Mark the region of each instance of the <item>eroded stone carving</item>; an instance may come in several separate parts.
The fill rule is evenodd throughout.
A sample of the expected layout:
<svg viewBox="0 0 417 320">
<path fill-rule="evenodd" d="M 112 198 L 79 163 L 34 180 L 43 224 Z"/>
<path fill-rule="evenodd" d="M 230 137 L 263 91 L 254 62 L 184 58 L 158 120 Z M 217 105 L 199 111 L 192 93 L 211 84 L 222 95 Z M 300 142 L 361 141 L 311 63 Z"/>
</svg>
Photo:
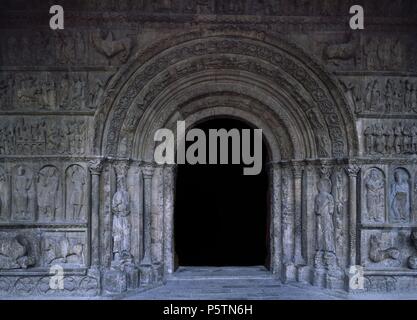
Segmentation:
<svg viewBox="0 0 417 320">
<path fill-rule="evenodd" d="M 346 193 L 345 187 L 343 170 L 337 170 L 335 173 L 335 185 L 336 183 L 335 190 L 335 218 L 334 220 L 335 224 L 336 246 L 336 250 L 339 248 L 343 248 L 344 236 L 343 224 L 345 213 L 345 208 L 346 196 L 345 191 Z"/>
<path fill-rule="evenodd" d="M 84 74 L 66 73 L 60 80 L 60 99 L 59 103 L 61 109 L 66 110 L 81 110 L 86 108 L 87 97 L 86 90 L 86 84 L 87 82 Z"/>
<path fill-rule="evenodd" d="M 29 267 L 34 265 L 36 261 L 31 250 L 30 240 L 22 235 L 16 235 L 12 234 L 11 236 L 7 233 L 0 233 L 0 270 L 15 269 L 25 269 Z"/>
<path fill-rule="evenodd" d="M 42 255 L 43 265 L 47 266 L 55 264 L 67 264 L 84 265 L 84 243 L 81 237 L 77 235 L 76 236 L 72 236 L 68 234 L 61 234 L 56 236 L 49 234 L 44 236 L 42 243 Z"/>
<path fill-rule="evenodd" d="M 9 180 L 6 173 L 2 167 L 0 167 L 0 221 L 6 220 L 8 217 L 8 192 L 9 188 L 8 183 Z"/>
<path fill-rule="evenodd" d="M 412 123 L 405 125 L 398 123 L 385 128 L 380 124 L 371 125 L 366 127 L 363 133 L 364 139 L 365 152 L 370 155 L 398 155 L 417 154 L 417 123 Z"/>
<path fill-rule="evenodd" d="M 104 39 L 101 37 L 100 32 L 94 33 L 92 37 L 94 46 L 99 53 L 105 56 L 108 60 L 109 64 L 113 63 L 112 62 L 113 58 L 118 60 L 119 62 L 123 63 L 127 61 L 129 57 L 132 47 L 132 40 L 127 37 L 116 40 L 114 38 L 113 32 L 109 31 Z"/>
<path fill-rule="evenodd" d="M 332 186 L 330 179 L 324 176 L 319 181 L 317 186 L 319 193 L 315 198 L 314 207 L 314 211 L 316 215 L 316 247 L 315 264 L 316 268 L 321 268 L 326 267 L 328 270 L 333 269 L 337 269 L 338 265 L 336 256 L 335 237 L 334 218 L 335 202 L 333 196 L 330 194 Z"/>
<path fill-rule="evenodd" d="M 405 169 L 399 168 L 394 171 L 394 180 L 391 185 L 390 194 L 390 217 L 392 222 L 408 222 L 410 219 L 410 193 L 409 174 Z"/>
<path fill-rule="evenodd" d="M 67 201 L 66 208 L 66 213 L 67 219 L 78 221 L 86 221 L 86 211 L 85 213 L 86 206 L 87 192 L 86 188 L 87 180 L 85 170 L 81 166 L 77 165 L 71 165 L 66 171 L 66 197 Z"/>
<path fill-rule="evenodd" d="M 13 179 L 13 187 L 12 198 L 14 210 L 13 213 L 13 218 L 17 220 L 28 220 L 33 218 L 34 214 L 34 201 L 35 196 L 33 178 L 33 174 L 29 170 L 29 169 L 23 166 L 18 166 L 16 170 Z"/>
<path fill-rule="evenodd" d="M 323 50 L 323 58 L 326 62 L 330 62 L 337 66 L 344 62 L 352 62 L 355 67 L 358 62 L 358 51 L 360 44 L 359 38 L 355 37 L 351 32 L 347 37 L 346 42 L 342 43 L 332 44 L 326 44 Z"/>
<path fill-rule="evenodd" d="M 399 260 L 400 256 L 400 252 L 397 248 L 391 247 L 387 247 L 389 244 L 384 243 L 382 240 L 375 235 L 371 235 L 370 239 L 369 258 L 372 262 L 379 263 L 386 259 Z"/>
<path fill-rule="evenodd" d="M 368 69 L 375 70 L 382 70 L 399 68 L 402 66 L 404 58 L 404 53 L 405 49 L 402 42 L 398 38 L 382 37 L 372 37 L 367 39 L 366 45 L 364 47 L 364 52 L 366 65 Z"/>
<path fill-rule="evenodd" d="M 21 117 L 23 118 L 13 118 L 14 121 L 5 121 L 0 123 L 0 153 L 11 155 L 15 154 L 19 155 L 48 154 L 62 154 L 81 155 L 85 153 L 87 138 L 87 124 L 85 120 L 51 120 L 47 118 L 42 118 L 37 120 Z"/>
<path fill-rule="evenodd" d="M 374 222 L 384 222 L 385 218 L 385 184 L 383 172 L 380 170 L 375 168 L 371 168 L 367 173 L 365 179 L 365 188 L 366 208 L 367 220 Z"/>
<path fill-rule="evenodd" d="M 417 113 L 417 83 L 411 79 L 405 78 L 393 78 L 381 79 L 375 78 L 366 82 L 360 82 L 353 80 L 347 80 L 344 84 L 348 95 L 355 106 L 355 111 L 360 114 L 405 114 L 403 113 L 412 114 Z"/>
<path fill-rule="evenodd" d="M 60 187 L 60 181 L 58 169 L 53 166 L 46 166 L 40 170 L 37 177 L 37 199 L 38 207 L 39 219 L 45 221 L 53 221 L 56 219 L 57 211 L 60 206 L 60 200 L 58 192 Z"/>
<path fill-rule="evenodd" d="M 113 250 L 113 259 L 112 264 L 119 265 L 131 259 L 131 255 L 130 238 L 131 234 L 130 211 L 130 198 L 127 189 L 126 176 L 128 167 L 126 163 L 117 164 L 115 168 L 117 179 L 117 190 L 112 199 L 112 205 L 113 221 L 112 228 Z"/>
</svg>

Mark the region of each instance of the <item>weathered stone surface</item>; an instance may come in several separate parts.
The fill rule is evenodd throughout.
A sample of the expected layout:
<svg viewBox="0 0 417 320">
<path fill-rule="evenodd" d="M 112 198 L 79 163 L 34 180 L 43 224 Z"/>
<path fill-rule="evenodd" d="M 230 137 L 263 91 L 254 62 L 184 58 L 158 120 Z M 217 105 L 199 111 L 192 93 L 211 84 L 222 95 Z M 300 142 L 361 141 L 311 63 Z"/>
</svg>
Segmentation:
<svg viewBox="0 0 417 320">
<path fill-rule="evenodd" d="M 158 166 L 153 160 L 155 130 L 173 127 L 176 120 L 184 120 L 191 126 L 213 117 L 237 118 L 261 129 L 270 154 L 269 164 L 270 262 L 267 273 L 277 281 L 292 284 L 297 281 L 332 290 L 342 289 L 349 292 L 349 267 L 364 267 L 364 292 L 417 292 L 417 168 L 417 46 L 415 42 L 417 9 L 416 1 L 365 1 L 366 30 L 353 33 L 347 24 L 350 1 L 253 1 L 249 0 L 221 1 L 62 1 L 66 14 L 65 30 L 51 31 L 37 12 L 50 10 L 46 2 L 38 0 L 31 3 L 39 10 L 29 10 L 23 1 L 0 1 L 0 127 L 0 296 L 50 297 L 111 295 L 163 283 L 175 273 L 174 222 L 176 178 L 176 165 Z M 50 288 L 56 266 L 63 270 L 63 289 Z"/>
</svg>

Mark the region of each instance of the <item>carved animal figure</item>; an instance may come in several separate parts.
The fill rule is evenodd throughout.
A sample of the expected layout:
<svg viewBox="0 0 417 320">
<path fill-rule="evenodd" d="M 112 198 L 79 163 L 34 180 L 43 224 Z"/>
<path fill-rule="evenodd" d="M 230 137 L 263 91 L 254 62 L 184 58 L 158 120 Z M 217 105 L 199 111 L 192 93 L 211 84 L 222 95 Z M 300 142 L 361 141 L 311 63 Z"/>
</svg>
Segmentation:
<svg viewBox="0 0 417 320">
<path fill-rule="evenodd" d="M 358 51 L 359 45 L 359 41 L 351 36 L 349 36 L 347 42 L 343 43 L 333 44 L 327 44 L 323 51 L 323 59 L 326 61 L 332 60 L 337 66 L 339 61 L 344 61 L 353 60 L 355 65 L 357 64 L 357 57 L 356 55 Z"/>
<path fill-rule="evenodd" d="M 45 264 L 49 265 L 53 263 L 74 263 L 83 264 L 83 245 L 79 243 L 72 245 L 69 240 L 65 237 L 56 240 L 44 238 L 43 248 L 45 260 Z"/>
<path fill-rule="evenodd" d="M 5 269 L 18 269 L 22 268 L 24 269 L 35 264 L 35 260 L 30 254 L 30 248 L 28 240 L 24 237 L 20 235 L 10 238 L 4 238 L 0 239 L 0 270 Z"/>
<path fill-rule="evenodd" d="M 109 32 L 106 38 L 102 39 L 98 33 L 93 34 L 93 43 L 99 53 L 110 59 L 122 53 L 124 53 L 120 57 L 120 62 L 125 62 L 127 59 L 130 53 L 132 43 L 130 38 L 123 38 L 118 40 L 114 40 L 113 32 Z"/>
<path fill-rule="evenodd" d="M 381 240 L 380 241 L 376 235 L 372 235 L 370 238 L 370 247 L 369 256 L 370 260 L 376 263 L 382 262 L 382 261 L 387 259 L 398 260 L 400 256 L 400 253 L 398 249 L 392 247 L 387 249 L 382 249 L 383 244 Z"/>
</svg>

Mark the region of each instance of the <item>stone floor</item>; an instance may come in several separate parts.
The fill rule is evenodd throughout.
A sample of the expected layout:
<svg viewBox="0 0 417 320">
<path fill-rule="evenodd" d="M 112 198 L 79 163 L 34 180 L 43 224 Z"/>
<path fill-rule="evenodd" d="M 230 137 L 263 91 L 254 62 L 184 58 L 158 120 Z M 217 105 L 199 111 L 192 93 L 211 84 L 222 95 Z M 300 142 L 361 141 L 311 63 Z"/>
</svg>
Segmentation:
<svg viewBox="0 0 417 320">
<path fill-rule="evenodd" d="M 130 300 L 246 300 L 318 300 L 373 299 L 377 300 L 400 299 L 417 299 L 416 295 L 404 294 L 400 295 L 396 294 L 361 294 L 349 295 L 344 292 L 321 289 L 305 284 L 294 283 L 292 284 L 283 284 L 272 277 L 270 273 L 263 267 L 252 267 L 238 268 L 230 267 L 214 268 L 192 267 L 181 267 L 170 278 L 165 285 L 137 293 L 128 294 L 123 298 Z"/>
<path fill-rule="evenodd" d="M 221 300 L 225 299 L 242 300 L 252 299 L 273 300 L 280 299 L 285 300 L 292 299 L 325 300 L 343 299 L 347 297 L 344 293 L 332 292 L 321 290 L 304 285 L 293 285 L 283 284 L 279 281 L 275 280 L 267 270 L 263 267 L 248 267 L 240 268 L 229 267 L 215 268 L 193 267 L 180 267 L 172 276 L 165 285 L 138 293 L 128 295 L 124 298 L 132 300 L 133 299 L 150 300 L 156 299 L 167 300 L 185 300 L 189 299 L 196 300 Z"/>
</svg>

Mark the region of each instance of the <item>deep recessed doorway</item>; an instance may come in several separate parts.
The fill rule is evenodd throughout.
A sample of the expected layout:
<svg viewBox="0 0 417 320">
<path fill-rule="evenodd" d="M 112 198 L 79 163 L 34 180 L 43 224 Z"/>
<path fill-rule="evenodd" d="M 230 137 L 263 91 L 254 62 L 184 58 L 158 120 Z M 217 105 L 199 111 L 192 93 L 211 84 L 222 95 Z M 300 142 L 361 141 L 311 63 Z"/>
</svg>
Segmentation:
<svg viewBox="0 0 417 320">
<path fill-rule="evenodd" d="M 243 175 L 243 164 L 189 165 L 191 164 L 178 165 L 176 191 L 176 197 L 174 219 L 174 234 L 176 267 L 181 266 L 241 266 L 264 265 L 269 268 L 269 219 L 268 178 L 266 164 L 268 160 L 268 151 L 264 142 L 262 148 L 262 172 L 258 175 Z M 225 118 L 214 118 L 197 124 L 195 128 L 202 129 L 208 138 L 208 129 L 228 129 L 237 128 L 241 134 L 241 129 L 254 129 L 240 120 Z M 230 159 L 231 146 L 229 142 L 229 161 Z"/>
</svg>

